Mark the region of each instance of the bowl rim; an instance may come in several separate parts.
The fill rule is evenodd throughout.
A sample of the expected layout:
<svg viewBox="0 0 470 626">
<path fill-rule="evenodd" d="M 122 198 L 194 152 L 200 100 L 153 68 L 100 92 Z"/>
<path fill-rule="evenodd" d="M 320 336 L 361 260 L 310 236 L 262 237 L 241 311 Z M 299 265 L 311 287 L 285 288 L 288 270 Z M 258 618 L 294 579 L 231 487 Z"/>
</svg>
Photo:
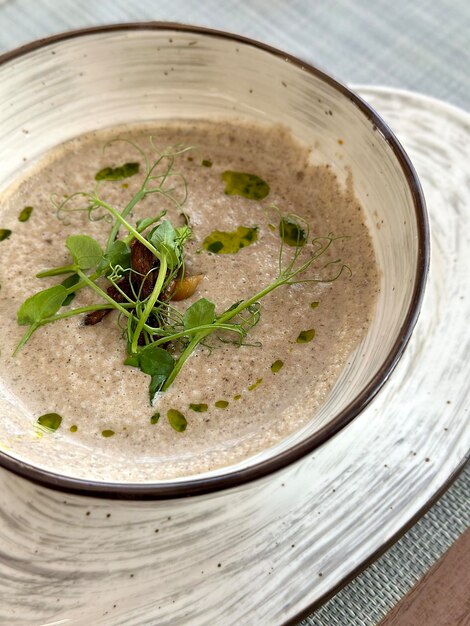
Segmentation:
<svg viewBox="0 0 470 626">
<path fill-rule="evenodd" d="M 188 25 L 172 22 L 151 21 L 104 25 L 68 31 L 37 40 L 0 55 L 0 66 L 41 48 L 70 39 L 104 33 L 134 31 L 169 31 L 214 37 L 253 47 L 266 53 L 278 57 L 323 81 L 353 102 L 365 116 L 374 130 L 379 130 L 391 148 L 401 168 L 410 191 L 415 211 L 418 245 L 416 271 L 412 295 L 406 315 L 397 337 L 385 360 L 369 382 L 347 407 L 335 416 L 333 420 L 301 442 L 269 459 L 263 460 L 249 467 L 215 476 L 156 483 L 111 483 L 71 477 L 45 470 L 11 456 L 0 450 L 0 466 L 39 485 L 68 493 L 109 499 L 130 500 L 164 500 L 205 494 L 239 486 L 267 476 L 301 459 L 324 443 L 346 426 L 368 405 L 386 382 L 399 361 L 408 342 L 418 318 L 424 294 L 430 259 L 429 225 L 424 196 L 415 170 L 405 151 L 389 127 L 369 104 L 345 85 L 318 67 L 269 45 L 240 35 L 205 27 Z"/>
</svg>

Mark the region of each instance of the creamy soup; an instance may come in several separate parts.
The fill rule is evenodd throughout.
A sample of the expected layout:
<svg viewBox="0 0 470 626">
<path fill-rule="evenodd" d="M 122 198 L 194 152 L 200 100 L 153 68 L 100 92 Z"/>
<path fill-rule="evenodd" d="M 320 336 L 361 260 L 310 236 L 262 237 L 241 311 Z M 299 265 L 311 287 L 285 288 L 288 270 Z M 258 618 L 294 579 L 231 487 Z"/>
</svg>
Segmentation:
<svg viewBox="0 0 470 626">
<path fill-rule="evenodd" d="M 5 387 L 24 406 L 24 429 L 34 429 L 40 416 L 53 413 L 63 418 L 56 431 L 44 433 L 38 446 L 49 437 L 64 438 L 103 453 L 124 455 L 128 459 L 155 459 L 155 479 L 193 474 L 235 463 L 274 444 L 313 419 L 367 328 L 379 283 L 374 254 L 361 207 L 355 197 L 351 180 L 341 185 L 330 167 L 309 165 L 309 151 L 294 141 L 282 127 L 267 128 L 234 122 L 215 123 L 198 121 L 112 129 L 85 135 L 56 148 L 1 196 L 1 273 L 0 310 L 2 328 L 1 369 Z M 69 235 L 88 234 L 105 247 L 111 226 L 102 212 L 58 211 L 55 206 L 77 191 L 92 191 L 97 172 L 114 172 L 116 180 L 102 180 L 98 196 L 120 212 L 139 189 L 145 169 L 144 156 L 131 144 L 121 140 L 102 147 L 116 137 L 131 139 L 153 160 L 157 151 L 177 144 L 193 148 L 175 157 L 172 197 L 185 204 L 181 206 L 159 194 L 149 195 L 136 205 L 128 219 L 132 224 L 167 210 L 165 218 L 180 228 L 188 221 L 193 235 L 184 246 L 186 275 L 201 277 L 195 293 L 172 304 L 181 314 L 202 297 L 214 303 L 216 314 L 255 294 L 277 279 L 282 238 L 279 225 L 285 215 L 294 214 L 285 223 L 287 230 L 294 224 L 294 244 L 309 234 L 300 251 L 302 260 L 314 251 L 313 238 L 331 235 L 339 237 L 297 280 L 316 278 L 323 281 L 279 286 L 260 300 L 259 319 L 237 346 L 234 332 L 212 332 L 193 351 L 168 389 L 149 400 L 149 376 L 136 367 L 126 364 L 125 318 L 114 311 L 93 326 L 84 324 L 84 315 L 72 316 L 39 328 L 15 356 L 11 356 L 27 328 L 17 324 L 17 311 L 24 300 L 39 290 L 59 284 L 67 275 L 35 278 L 41 270 L 71 264 L 70 255 L 64 243 Z M 233 173 L 248 173 L 260 181 L 258 198 L 241 196 Z M 84 288 L 60 312 L 105 302 L 89 288 Z M 287 266 L 297 248 L 286 240 L 283 247 L 283 265 Z M 185 420 L 185 432 L 177 432 L 167 416 Z M 183 347 L 162 345 L 176 358 Z M 67 202 L 68 208 L 77 207 L 80 197 Z M 98 283 L 105 292 L 109 283 L 101 277 Z M 119 237 L 129 234 L 121 227 Z"/>
</svg>

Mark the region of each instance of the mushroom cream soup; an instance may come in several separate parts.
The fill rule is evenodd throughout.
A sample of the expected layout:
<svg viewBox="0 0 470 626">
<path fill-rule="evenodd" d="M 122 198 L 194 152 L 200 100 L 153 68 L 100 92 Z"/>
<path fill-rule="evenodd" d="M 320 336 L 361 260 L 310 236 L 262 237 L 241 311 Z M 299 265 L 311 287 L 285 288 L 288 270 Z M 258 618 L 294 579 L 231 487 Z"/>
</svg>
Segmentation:
<svg viewBox="0 0 470 626">
<path fill-rule="evenodd" d="M 1 368 L 4 388 L 23 406 L 25 431 L 37 430 L 39 445 L 47 445 L 47 438 L 65 438 L 92 450 L 136 460 L 154 458 L 154 480 L 193 474 L 236 463 L 278 442 L 314 418 L 367 328 L 379 283 L 373 248 L 351 181 L 341 185 L 330 167 L 309 165 L 309 150 L 296 142 L 283 127 L 266 127 L 235 122 L 184 121 L 148 126 L 128 126 L 84 135 L 52 150 L 1 196 L 0 237 L 1 278 L 0 309 L 2 327 Z M 155 192 L 139 194 L 147 171 L 166 149 L 146 185 Z M 27 303 L 32 294 L 63 284 L 60 288 Z M 118 216 L 125 208 L 130 234 Z M 37 279 L 39 271 L 64 268 Z M 113 224 L 122 244 L 114 245 Z M 97 196 L 101 203 L 86 210 Z M 25 344 L 13 354 L 23 336 Z"/>
</svg>

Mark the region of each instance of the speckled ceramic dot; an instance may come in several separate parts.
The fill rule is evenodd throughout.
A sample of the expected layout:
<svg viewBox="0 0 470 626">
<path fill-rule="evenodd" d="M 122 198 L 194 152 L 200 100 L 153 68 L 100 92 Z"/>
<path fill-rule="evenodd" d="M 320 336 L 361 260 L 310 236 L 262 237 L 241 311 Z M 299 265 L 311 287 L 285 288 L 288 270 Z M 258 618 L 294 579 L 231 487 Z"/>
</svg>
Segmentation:
<svg viewBox="0 0 470 626">
<path fill-rule="evenodd" d="M 242 119 L 284 123 L 294 135 L 312 148 L 312 163 L 328 163 L 342 183 L 352 173 L 355 192 L 364 209 L 381 274 L 380 292 L 369 328 L 341 374 L 327 400 L 304 427 L 278 443 L 238 463 L 197 474 L 190 470 L 199 464 L 189 446 L 183 457 L 189 473 L 174 479 L 156 480 L 159 458 L 148 453 L 138 462 L 124 454 L 112 455 L 76 443 L 76 438 L 60 434 L 39 440 L 20 402 L 4 389 L 0 396 L 0 464 L 46 484 L 108 495 L 160 497 L 194 494 L 237 484 L 266 475 L 303 457 L 352 420 L 373 397 L 394 367 L 407 342 L 417 316 L 425 282 L 427 263 L 427 220 L 419 184 L 404 152 L 383 122 L 359 98 L 325 74 L 283 54 L 242 39 L 208 31 L 173 27 L 128 27 L 97 30 L 59 38 L 4 57 L 0 69 L 0 137 L 2 149 L 9 157 L 1 161 L 0 188 L 19 175 L 28 165 L 53 146 L 89 130 L 126 123 L 169 118 L 215 118 L 232 114 Z"/>
</svg>

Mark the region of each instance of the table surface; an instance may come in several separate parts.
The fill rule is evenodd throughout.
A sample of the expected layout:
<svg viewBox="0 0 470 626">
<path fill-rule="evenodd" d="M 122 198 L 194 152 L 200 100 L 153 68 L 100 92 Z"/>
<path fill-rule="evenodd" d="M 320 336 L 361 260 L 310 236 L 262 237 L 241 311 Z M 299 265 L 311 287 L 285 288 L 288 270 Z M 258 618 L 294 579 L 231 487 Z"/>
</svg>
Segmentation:
<svg viewBox="0 0 470 626">
<path fill-rule="evenodd" d="M 192 0 L 148 0 L 144 3 L 132 3 L 127 0 L 102 0 L 98 3 L 80 0 L 0 0 L 0 53 L 36 39 L 61 31 L 108 23 L 155 20 L 184 22 L 236 32 L 271 44 L 326 69 L 343 82 L 390 86 L 409 89 L 439 98 L 468 110 L 470 106 L 470 48 L 467 43 L 470 27 L 470 3 L 466 0 L 418 0 L 414 2 L 377 0 L 373 3 L 363 0 L 292 0 L 288 3 L 277 0 L 207 0 L 197 3 Z M 392 607 L 450 546 L 470 522 L 469 493 L 470 471 L 466 471 L 446 494 L 398 543 L 352 583 L 301 624 L 312 626 L 348 626 L 377 624 Z"/>
</svg>

